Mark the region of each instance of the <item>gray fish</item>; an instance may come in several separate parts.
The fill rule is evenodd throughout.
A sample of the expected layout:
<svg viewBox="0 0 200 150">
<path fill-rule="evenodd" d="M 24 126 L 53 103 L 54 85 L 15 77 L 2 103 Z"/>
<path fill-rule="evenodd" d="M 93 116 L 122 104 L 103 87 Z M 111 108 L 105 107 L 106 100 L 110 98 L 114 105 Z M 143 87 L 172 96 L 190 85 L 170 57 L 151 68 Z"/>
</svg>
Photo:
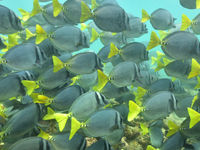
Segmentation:
<svg viewBox="0 0 200 150">
<path fill-rule="evenodd" d="M 179 31 L 171 33 L 165 37 L 162 41 L 162 43 L 163 43 L 161 47 L 164 53 L 168 56 L 177 60 L 188 59 L 193 57 L 194 58 L 198 57 L 200 55 L 199 48 L 199 41 L 197 37 L 193 34 L 189 32 L 183 31 Z"/>
<path fill-rule="evenodd" d="M 152 83 L 148 90 L 149 95 L 150 94 L 153 94 L 160 91 L 166 91 L 173 92 L 174 90 L 174 85 L 172 81 L 170 80 L 172 79 L 164 78 L 162 79 L 160 79 Z"/>
<path fill-rule="evenodd" d="M 136 63 L 137 63 L 148 60 L 149 59 L 148 56 L 148 51 L 146 51 L 146 48 L 144 44 L 137 42 L 131 42 L 133 43 L 129 43 L 122 47 L 119 52 L 120 55 L 124 61 L 132 61 Z"/>
<path fill-rule="evenodd" d="M 182 146 L 183 147 L 185 139 L 181 134 L 180 132 L 176 132 L 175 134 L 171 136 L 164 142 L 160 148 L 160 150 L 167 150 L 171 149 L 176 150 L 181 150 Z"/>
<path fill-rule="evenodd" d="M 180 4 L 185 8 L 192 9 L 196 9 L 197 8 L 196 3 L 197 0 L 179 0 Z"/>
<path fill-rule="evenodd" d="M 65 111 L 69 110 L 69 109 L 74 101 L 81 95 L 85 92 L 84 91 L 80 86 L 76 85 L 71 85 L 73 86 L 69 86 L 65 88 L 61 91 L 54 97 L 53 101 L 50 106 L 54 109 L 60 111 Z"/>
<path fill-rule="evenodd" d="M 126 87 L 118 87 L 114 85 L 110 82 L 108 82 L 101 91 L 101 92 L 105 97 L 109 99 L 113 98 L 117 98 L 127 93 L 128 92 L 129 92 L 128 88 Z"/>
<path fill-rule="evenodd" d="M 146 24 L 142 23 L 140 18 L 138 17 L 132 16 L 134 15 L 129 14 L 129 18 L 130 30 L 126 31 L 123 31 L 123 35 L 128 38 L 137 38 L 141 36 L 146 33 L 148 33 L 148 28 L 147 30 Z"/>
<path fill-rule="evenodd" d="M 50 140 L 50 144 L 51 143 L 54 150 L 85 150 L 86 148 L 86 142 L 85 137 L 84 137 L 81 135 L 77 133 L 74 136 L 70 141 L 69 138 L 70 134 L 68 133 L 58 133 L 60 134 L 52 135 L 52 139 Z"/>
<path fill-rule="evenodd" d="M 106 4 L 96 8 L 93 12 L 93 19 L 95 23 L 100 29 L 104 31 L 115 32 L 121 32 L 126 30 L 130 30 L 129 22 L 129 18 L 127 13 L 126 13 L 124 9 L 117 5 L 110 4 Z"/>
<path fill-rule="evenodd" d="M 10 150 L 27 150 L 27 147 L 30 150 L 40 150 L 42 146 L 42 149 L 45 150 L 53 150 L 53 148 L 51 144 L 46 140 L 42 138 L 38 137 L 27 137 L 29 138 L 24 138 L 19 140 L 13 144 L 7 149 Z"/>
<path fill-rule="evenodd" d="M 23 73 L 21 75 L 16 73 L 10 74 L 7 76 L 0 79 L 0 101 L 4 101 L 9 99 L 13 97 L 17 97 L 22 96 L 26 94 L 25 90 L 22 84 L 21 85 L 21 80 L 33 80 L 34 78 L 34 77 L 30 72 L 26 71 L 24 72 L 23 70 Z"/>
<path fill-rule="evenodd" d="M 94 143 L 85 150 L 112 150 L 112 148 L 110 144 L 106 141 L 102 139 L 98 140 L 98 141 Z"/>
<path fill-rule="evenodd" d="M 151 145 L 152 145 L 157 148 L 159 148 L 162 144 L 164 139 L 164 135 L 162 131 L 163 123 L 163 121 L 162 120 L 158 120 L 153 122 L 152 122 L 149 127 L 149 132 Z"/>
<path fill-rule="evenodd" d="M 122 128 L 122 120 L 120 115 L 117 110 L 111 109 L 105 109 L 95 112 L 86 122 L 86 126 L 87 127 L 83 128 L 83 132 L 87 135 L 94 137 L 101 137 L 106 136 L 111 134 L 115 131 L 121 128 Z"/>
<path fill-rule="evenodd" d="M 15 70 L 26 70 L 33 69 L 39 67 L 45 62 L 47 58 L 45 54 L 39 48 L 39 47 L 34 44 L 30 43 L 24 43 L 26 44 L 21 44 L 11 48 L 6 54 L 4 54 L 2 58 L 6 60 L 3 62 L 7 64 L 6 65 L 14 69 Z"/>
<path fill-rule="evenodd" d="M 168 91 L 160 91 L 162 92 L 158 92 L 152 95 L 150 98 L 146 99 L 143 105 L 144 107 L 144 111 L 142 112 L 142 116 L 143 116 L 145 120 L 153 120 L 162 119 L 166 117 L 171 113 L 177 108 L 176 103 L 177 103 L 175 98 L 173 94 L 174 93 L 172 93 Z"/>
<path fill-rule="evenodd" d="M 144 18 L 147 16 L 143 14 L 147 13 L 146 12 L 145 10 L 142 11 L 143 19 L 150 19 L 150 22 L 154 29 L 159 30 L 167 30 L 173 27 L 175 27 L 174 22 L 177 19 L 173 18 L 173 17 L 169 11 L 165 9 L 161 8 L 158 9 L 156 9 L 149 17 L 147 14 L 148 18 Z"/>
<path fill-rule="evenodd" d="M 101 69 L 102 66 L 101 61 L 97 56 L 95 53 L 91 52 L 82 52 L 84 53 L 79 53 L 73 56 L 66 62 L 67 66 L 68 67 L 66 67 L 69 72 L 76 74 L 86 74 L 93 73 L 95 70 L 100 69 Z"/>
<path fill-rule="evenodd" d="M 118 87 L 124 87 L 130 85 L 135 81 L 139 74 L 139 70 L 137 66 L 134 62 L 130 62 L 126 61 L 128 62 L 122 62 L 115 66 L 112 70 L 109 75 L 110 81 L 110 82 Z"/>
<path fill-rule="evenodd" d="M 89 48 L 89 36 L 88 38 L 84 32 L 83 32 L 77 27 L 70 25 L 66 25 L 64 26 L 59 28 L 54 32 L 53 33 L 50 39 L 53 45 L 59 50 L 67 52 L 72 52 L 77 51 L 83 48 Z"/>
<path fill-rule="evenodd" d="M 103 95 L 97 92 L 88 92 L 79 96 L 72 104 L 69 110 L 69 112 L 72 112 L 72 114 L 77 120 L 81 121 L 85 121 L 95 112 L 99 109 L 104 107 L 108 102 L 107 101 Z"/>
<path fill-rule="evenodd" d="M 11 140 L 15 140 L 16 142 L 16 138 L 17 138 L 21 137 L 33 129 L 36 124 L 37 124 L 40 119 L 42 115 L 42 106 L 41 106 L 37 104 L 31 104 L 26 106 L 21 110 L 19 111 L 10 118 L 3 128 L 2 132 L 4 133 L 4 141 Z"/>
<path fill-rule="evenodd" d="M 23 28 L 20 20 L 13 11 L 6 7 L 2 5 L 0 5 L 0 19 L 1 17 L 0 24 L 0 33 L 3 34 L 10 34 L 23 30 Z"/>
<path fill-rule="evenodd" d="M 182 79 L 186 79 L 188 76 L 191 70 L 191 61 L 189 60 L 176 60 L 170 63 L 166 66 L 165 66 L 164 70 L 167 75 L 170 76 Z"/>
<path fill-rule="evenodd" d="M 113 43 L 118 47 L 123 46 L 121 45 L 127 44 L 128 40 L 127 41 L 126 35 L 125 37 L 123 33 L 120 33 L 122 32 L 113 35 L 113 33 L 109 32 L 101 32 L 100 35 L 100 39 L 101 43 L 105 46 L 111 43 L 111 42 Z"/>
</svg>

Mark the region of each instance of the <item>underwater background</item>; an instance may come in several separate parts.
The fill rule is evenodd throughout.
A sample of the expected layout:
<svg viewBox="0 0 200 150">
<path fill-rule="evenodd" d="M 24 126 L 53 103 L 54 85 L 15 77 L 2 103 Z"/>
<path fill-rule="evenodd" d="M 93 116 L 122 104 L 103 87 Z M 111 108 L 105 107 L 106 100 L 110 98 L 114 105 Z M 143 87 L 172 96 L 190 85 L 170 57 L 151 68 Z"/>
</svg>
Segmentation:
<svg viewBox="0 0 200 150">
<path fill-rule="evenodd" d="M 199 9 L 189 9 L 181 6 L 179 0 L 115 0 L 126 13 L 141 18 L 138 22 L 145 24 L 149 32 L 143 32 L 137 37 L 127 37 L 126 42 L 111 41 L 107 46 L 101 41 L 109 31 L 109 40 L 116 35 L 125 32 L 121 31 L 111 32 L 113 27 L 109 26 L 107 31 L 102 29 L 99 33 L 93 32 L 92 19 L 81 22 L 71 24 L 59 32 L 57 37 L 55 33 L 64 25 L 54 25 L 48 28 L 50 32 L 43 29 L 43 25 L 26 26 L 24 18 L 18 9 L 22 9 L 31 14 L 33 7 L 33 0 L 0 0 L 0 4 L 12 10 L 20 19 L 24 28 L 12 33 L 1 33 L 0 27 L 0 38 L 7 48 L 0 48 L 0 150 L 127 150 L 200 150 L 200 52 L 200 24 Z M 173 18 L 173 27 L 163 30 L 154 28 L 149 20 L 145 22 L 141 22 L 144 15 L 144 10 L 150 14 L 160 8 L 168 10 Z M 197 20 L 182 22 L 184 14 L 191 20 L 197 16 Z M 38 5 L 51 7 L 51 2 L 41 2 Z M 40 10 L 47 19 L 51 20 L 52 15 Z M 186 31 L 182 31 L 181 26 L 185 23 L 189 24 Z M 58 0 L 60 4 L 56 8 L 61 7 L 67 0 Z M 196 25 L 199 34 L 192 30 L 192 25 Z M 131 48 L 142 51 L 131 53 Z M 189 0 L 193 3 L 199 1 L 200 8 L 200 0 Z M 174 26 L 179 26 L 176 31 L 172 31 Z M 70 44 L 68 51 L 62 50 Z M 88 38 L 95 38 L 95 41 L 88 41 Z M 12 17 L 5 21 L 11 21 L 16 18 Z M 110 24 L 108 19 L 104 26 Z M 103 25 L 101 18 L 98 24 Z M 116 20 L 115 14 L 110 15 Z M 138 61 L 132 58 L 138 56 Z M 93 28 L 98 31 L 98 26 Z M 91 8 L 91 4 L 85 3 Z M 63 40 L 68 39 L 70 43 Z M 72 37 L 68 36 L 69 31 Z M 20 54 L 21 49 L 25 50 Z"/>
</svg>

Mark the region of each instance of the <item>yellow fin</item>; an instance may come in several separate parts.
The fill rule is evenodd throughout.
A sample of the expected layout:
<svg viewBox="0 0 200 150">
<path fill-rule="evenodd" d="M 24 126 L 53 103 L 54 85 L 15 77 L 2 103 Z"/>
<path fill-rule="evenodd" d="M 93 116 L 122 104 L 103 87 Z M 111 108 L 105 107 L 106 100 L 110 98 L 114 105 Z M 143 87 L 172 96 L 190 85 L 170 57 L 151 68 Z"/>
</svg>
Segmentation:
<svg viewBox="0 0 200 150">
<path fill-rule="evenodd" d="M 191 109 L 196 101 L 197 99 L 198 101 L 198 95 L 195 95 L 192 101 L 191 107 Z"/>
<path fill-rule="evenodd" d="M 168 32 L 160 30 L 159 31 L 159 35 L 161 40 L 165 38 L 168 34 Z"/>
<path fill-rule="evenodd" d="M 167 134 L 167 138 L 168 137 L 174 134 L 178 131 L 179 131 L 180 127 L 176 125 L 173 121 L 169 120 L 168 122 L 168 126 L 169 130 Z"/>
<path fill-rule="evenodd" d="M 153 65 L 157 62 L 157 58 L 152 56 L 151 59 L 151 64 Z"/>
<path fill-rule="evenodd" d="M 128 117 L 128 121 L 132 121 L 141 111 L 141 108 L 134 102 L 130 100 L 129 103 L 129 110 Z"/>
<path fill-rule="evenodd" d="M 92 36 L 90 40 L 90 42 L 92 42 L 98 39 L 99 35 L 99 34 L 93 27 L 92 30 Z"/>
<path fill-rule="evenodd" d="M 93 88 L 94 91 L 99 91 L 100 92 L 107 83 L 109 80 L 107 76 L 100 70 L 96 70 L 98 71 L 98 81 L 97 86 L 96 84 Z"/>
<path fill-rule="evenodd" d="M 200 73 L 200 65 L 193 57 L 192 59 L 191 70 L 188 76 L 188 79 L 198 76 Z"/>
<path fill-rule="evenodd" d="M 161 42 L 159 38 L 154 31 L 152 31 L 149 44 L 148 45 L 146 49 L 149 50 L 159 45 L 160 45 Z"/>
<path fill-rule="evenodd" d="M 33 9 L 31 13 L 31 16 L 33 16 L 41 12 L 42 12 L 42 8 L 40 7 L 39 2 L 38 0 L 34 0 L 33 5 Z"/>
<path fill-rule="evenodd" d="M 26 40 L 30 39 L 32 37 L 36 36 L 36 34 L 33 34 L 29 29 L 25 29 L 26 33 Z"/>
<path fill-rule="evenodd" d="M 164 68 L 165 66 L 161 61 L 157 61 L 157 67 L 155 68 L 155 72 L 156 72 Z"/>
<path fill-rule="evenodd" d="M 54 110 L 49 107 L 47 107 L 47 113 L 43 118 L 43 120 L 50 120 L 55 119 L 54 113 L 55 114 Z"/>
<path fill-rule="evenodd" d="M 142 123 L 140 123 L 140 127 L 142 131 L 142 134 L 145 135 L 149 133 L 148 126 L 146 124 Z"/>
<path fill-rule="evenodd" d="M 93 15 L 90 9 L 84 1 L 81 1 L 81 15 L 80 22 L 82 23 L 86 21 L 92 17 Z"/>
<path fill-rule="evenodd" d="M 143 9 L 142 10 L 142 17 L 141 22 L 143 22 L 143 23 L 149 20 L 150 18 L 149 14 Z"/>
<path fill-rule="evenodd" d="M 46 32 L 38 23 L 36 26 L 36 44 L 39 44 L 44 40 L 48 38 L 48 34 Z"/>
<path fill-rule="evenodd" d="M 196 9 L 200 9 L 200 0 L 196 0 Z"/>
<path fill-rule="evenodd" d="M 156 148 L 155 148 L 150 145 L 148 145 L 146 149 L 147 150 L 156 150 Z"/>
<path fill-rule="evenodd" d="M 165 54 L 160 52 L 161 51 L 156 51 L 157 57 L 159 59 L 160 59 L 165 56 Z"/>
<path fill-rule="evenodd" d="M 48 97 L 44 95 L 41 95 L 36 93 L 32 93 L 31 96 L 33 99 L 34 103 L 48 104 L 48 105 L 52 103 L 53 99 Z"/>
<path fill-rule="evenodd" d="M 191 20 L 184 14 L 182 15 L 182 19 L 181 30 L 183 31 L 187 29 L 191 24 Z"/>
<path fill-rule="evenodd" d="M 140 106 L 142 105 L 142 101 L 143 97 L 147 92 L 147 90 L 141 87 L 138 87 L 136 92 L 134 92 L 136 104 Z"/>
<path fill-rule="evenodd" d="M 53 0 L 53 13 L 54 17 L 57 17 L 61 12 L 63 8 L 61 4 L 60 4 L 58 0 Z"/>
<path fill-rule="evenodd" d="M 197 78 L 197 83 L 195 87 L 193 88 L 195 89 L 199 89 L 200 87 L 200 77 L 198 75 Z"/>
<path fill-rule="evenodd" d="M 197 124 L 200 120 L 200 113 L 199 113 L 191 108 L 188 108 L 188 113 L 190 117 L 190 123 L 189 128 L 191 128 Z"/>
<path fill-rule="evenodd" d="M 66 124 L 68 119 L 70 116 L 69 114 L 56 113 L 55 116 L 56 121 L 58 122 L 59 130 L 61 133 L 65 127 Z"/>
<path fill-rule="evenodd" d="M 22 80 L 21 83 L 26 87 L 27 91 L 26 90 L 27 95 L 31 95 L 35 89 L 39 88 L 39 85 L 34 81 L 26 80 Z"/>
<path fill-rule="evenodd" d="M 54 56 L 52 56 L 53 64 L 54 66 L 53 71 L 56 72 L 62 69 L 63 67 L 64 69 L 64 64 L 58 57 Z"/>
<path fill-rule="evenodd" d="M 47 140 L 49 140 L 53 137 L 51 135 L 45 132 L 41 129 L 40 128 L 40 132 L 37 136 Z"/>
<path fill-rule="evenodd" d="M 119 49 L 114 45 L 115 44 L 111 42 L 110 45 L 110 52 L 108 56 L 108 58 L 110 58 L 118 54 L 119 53 Z"/>
<path fill-rule="evenodd" d="M 8 43 L 7 48 L 9 49 L 17 45 L 18 45 L 18 39 L 20 38 L 18 34 L 16 33 L 8 35 Z"/>
<path fill-rule="evenodd" d="M 70 133 L 69 140 L 71 140 L 77 131 L 81 128 L 81 124 L 76 118 L 72 117 L 71 120 L 71 129 Z"/>
<path fill-rule="evenodd" d="M 23 9 L 21 8 L 17 9 L 19 10 L 22 16 L 22 20 L 25 21 L 27 21 L 31 16 L 31 14 Z"/>
<path fill-rule="evenodd" d="M 166 66 L 170 63 L 174 61 L 175 60 L 166 59 L 168 58 L 163 58 L 164 67 L 165 66 Z"/>
<path fill-rule="evenodd" d="M 84 29 L 88 28 L 89 25 L 85 24 L 86 23 L 81 23 L 81 31 L 86 30 Z"/>
<path fill-rule="evenodd" d="M 70 85 L 70 86 L 73 85 L 80 79 L 80 75 L 76 76 L 72 78 L 71 77 L 72 83 Z"/>
<path fill-rule="evenodd" d="M 98 7 L 99 6 L 96 1 L 97 0 L 91 0 L 91 8 L 92 10 Z"/>
</svg>

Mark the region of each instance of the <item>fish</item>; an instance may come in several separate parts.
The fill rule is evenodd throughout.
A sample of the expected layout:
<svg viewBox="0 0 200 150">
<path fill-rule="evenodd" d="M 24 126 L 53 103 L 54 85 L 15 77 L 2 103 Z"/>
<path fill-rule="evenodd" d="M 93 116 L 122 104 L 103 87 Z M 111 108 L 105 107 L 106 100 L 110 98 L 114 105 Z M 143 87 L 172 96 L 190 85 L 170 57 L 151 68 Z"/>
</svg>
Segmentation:
<svg viewBox="0 0 200 150">
<path fill-rule="evenodd" d="M 147 22 L 145 21 L 150 20 L 150 22 L 154 29 L 159 30 L 167 30 L 171 28 L 175 27 L 174 22 L 177 19 L 173 18 L 173 17 L 169 11 L 165 9 L 161 8 L 158 9 L 156 9 L 150 16 L 143 8 L 142 13 L 142 22 Z"/>
<path fill-rule="evenodd" d="M 3 55 L 2 59 L 2 63 L 5 63 L 7 66 L 12 68 L 13 69 L 18 71 L 29 70 L 39 67 L 47 60 L 47 56 L 41 51 L 37 45 L 30 43 L 24 43 L 11 48 L 10 50 Z"/>
<path fill-rule="evenodd" d="M 1 23 L 0 28 L 0 33 L 3 34 L 11 34 L 15 33 L 24 29 L 21 23 L 21 21 L 13 11 L 6 7 L 2 5 L 0 5 L 0 11 L 1 17 L 0 15 L 1 20 L 0 25 Z"/>
<path fill-rule="evenodd" d="M 48 34 L 40 25 L 36 25 L 36 44 L 39 44 L 44 40 L 48 38 L 49 38 L 52 43 L 54 46 L 56 48 L 61 51 L 68 52 L 72 52 L 77 51 L 83 48 L 89 48 L 89 36 L 88 38 L 84 32 L 83 32 L 77 27 L 70 25 L 66 25 L 62 27 L 59 28 L 52 33 Z"/>
<path fill-rule="evenodd" d="M 30 150 L 39 150 L 41 146 L 42 147 L 45 149 L 51 149 L 53 148 L 51 144 L 46 140 L 40 137 L 26 137 L 28 138 L 24 138 L 17 141 L 13 144 L 10 146 L 9 146 L 8 150 L 26 150 L 27 148 L 28 146 Z"/>
<path fill-rule="evenodd" d="M 124 61 L 132 61 L 136 63 L 137 63 L 148 60 L 149 59 L 148 56 L 148 51 L 146 51 L 146 48 L 144 44 L 137 42 L 131 42 L 133 43 L 129 43 L 124 46 L 120 49 L 117 48 L 114 44 L 115 43 L 111 43 L 110 46 L 110 52 L 108 56 L 108 58 L 110 58 L 115 55 L 118 54 L 121 56 Z"/>
<path fill-rule="evenodd" d="M 86 74 L 93 73 L 95 70 L 100 69 L 101 69 L 102 66 L 101 61 L 94 52 L 82 52 L 84 53 L 79 53 L 73 56 L 68 60 L 64 63 L 55 56 L 51 57 L 53 58 L 54 68 L 54 72 L 56 72 L 65 67 L 70 72 L 74 74 Z"/>
<path fill-rule="evenodd" d="M 198 14 L 193 20 L 192 18 L 192 22 L 184 13 L 182 16 L 182 21 L 181 30 L 183 30 L 183 31 L 187 29 L 187 28 L 191 26 L 191 30 L 192 30 L 194 34 L 199 35 L 200 33 L 199 22 L 200 24 L 200 14 Z"/>
<path fill-rule="evenodd" d="M 89 135 L 95 137 L 101 137 L 109 135 L 115 131 L 116 130 L 122 128 L 122 120 L 120 115 L 116 110 L 112 109 L 104 109 L 96 112 L 86 121 L 86 125 L 87 125 L 84 129 L 83 127 L 83 132 L 87 135 Z M 103 119 L 100 119 L 101 118 Z"/>
<path fill-rule="evenodd" d="M 149 43 L 147 47 L 147 50 L 149 50 L 159 45 L 161 45 L 161 47 L 163 51 L 166 55 L 167 56 L 176 60 L 181 60 L 185 59 L 198 58 L 199 54 L 199 49 L 198 44 L 199 46 L 199 41 L 197 37 L 193 34 L 189 32 L 183 31 L 179 31 L 168 34 L 166 37 L 161 40 L 159 40 L 159 39 L 155 32 L 153 31 L 151 34 L 151 38 Z"/>
<path fill-rule="evenodd" d="M 200 8 L 200 1 L 198 0 L 179 0 L 180 5 L 184 7 L 184 8 L 191 9 L 196 9 Z"/>
</svg>

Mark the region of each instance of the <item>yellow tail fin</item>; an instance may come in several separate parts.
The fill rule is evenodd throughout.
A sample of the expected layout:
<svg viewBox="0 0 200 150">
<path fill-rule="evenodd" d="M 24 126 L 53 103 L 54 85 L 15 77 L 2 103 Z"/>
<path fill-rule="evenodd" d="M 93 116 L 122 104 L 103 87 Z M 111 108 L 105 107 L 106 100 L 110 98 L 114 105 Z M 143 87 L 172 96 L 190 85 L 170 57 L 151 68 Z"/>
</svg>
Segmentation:
<svg viewBox="0 0 200 150">
<path fill-rule="evenodd" d="M 76 76 L 72 78 L 71 77 L 72 83 L 70 85 L 70 86 L 75 84 L 80 78 L 80 75 L 78 75 Z"/>
<path fill-rule="evenodd" d="M 195 95 L 192 101 L 191 107 L 191 109 L 196 101 L 197 100 L 199 99 L 198 95 Z"/>
<path fill-rule="evenodd" d="M 39 88 L 39 85 L 34 81 L 26 80 L 22 80 L 21 83 L 25 86 L 27 91 L 26 90 L 27 95 L 31 95 L 35 89 Z"/>
<path fill-rule="evenodd" d="M 197 124 L 200 120 L 200 113 L 199 113 L 191 108 L 188 108 L 188 113 L 190 117 L 190 123 L 189 128 L 191 128 Z"/>
<path fill-rule="evenodd" d="M 130 100 L 129 103 L 129 110 L 128 117 L 128 121 L 132 121 L 141 111 L 141 108 L 134 102 Z"/>
<path fill-rule="evenodd" d="M 187 29 L 191 24 L 191 20 L 184 14 L 182 15 L 182 19 L 181 30 L 183 31 Z"/>
<path fill-rule="evenodd" d="M 40 132 L 37 136 L 47 140 L 53 139 L 51 138 L 53 137 L 49 134 L 45 132 L 41 129 L 40 128 Z"/>
<path fill-rule="evenodd" d="M 54 66 L 53 71 L 56 72 L 57 72 L 63 68 L 64 68 L 64 64 L 58 57 L 54 56 L 52 56 L 53 64 Z"/>
<path fill-rule="evenodd" d="M 18 34 L 14 33 L 16 34 L 12 34 L 8 35 L 8 43 L 7 48 L 9 49 L 17 45 L 18 45 L 18 39 L 20 38 Z"/>
<path fill-rule="evenodd" d="M 63 8 L 63 7 L 59 2 L 58 0 L 53 0 L 53 13 L 54 17 L 57 17 L 61 12 Z"/>
<path fill-rule="evenodd" d="M 70 133 L 69 140 L 71 140 L 77 131 L 81 128 L 81 124 L 76 118 L 72 117 L 71 120 L 71 129 Z"/>
<path fill-rule="evenodd" d="M 97 0 L 91 0 L 91 8 L 92 10 L 97 8 L 99 6 L 96 1 Z"/>
<path fill-rule="evenodd" d="M 157 62 L 157 67 L 155 68 L 155 72 L 156 72 L 164 68 L 165 66 L 159 59 Z"/>
<path fill-rule="evenodd" d="M 148 145 L 146 150 L 158 150 L 150 145 Z"/>
<path fill-rule="evenodd" d="M 27 21 L 31 16 L 31 14 L 23 9 L 21 8 L 17 9 L 19 10 L 22 16 L 22 20 L 25 21 Z"/>
<path fill-rule="evenodd" d="M 140 122 L 140 127 L 142 131 L 142 134 L 145 135 L 149 133 L 149 132 L 147 124 L 141 123 Z"/>
<path fill-rule="evenodd" d="M 98 39 L 99 35 L 99 34 L 93 27 L 92 30 L 92 36 L 90 40 L 90 42 L 92 42 Z"/>
<path fill-rule="evenodd" d="M 90 9 L 84 1 L 81 1 L 81 15 L 80 22 L 82 23 L 86 21 L 92 17 L 93 15 Z"/>
<path fill-rule="evenodd" d="M 43 118 L 43 120 L 50 120 L 55 119 L 54 113 L 55 114 L 54 110 L 49 107 L 47 109 L 47 113 Z"/>
<path fill-rule="evenodd" d="M 99 91 L 100 92 L 107 83 L 109 80 L 107 76 L 100 70 L 96 70 L 98 71 L 98 81 L 97 86 L 96 84 L 93 88 L 94 91 Z"/>
<path fill-rule="evenodd" d="M 119 49 L 114 45 L 115 44 L 111 42 L 110 45 L 110 52 L 108 56 L 108 58 L 110 58 L 118 54 L 119 54 Z"/>
<path fill-rule="evenodd" d="M 36 44 L 39 44 L 44 40 L 48 38 L 48 34 L 46 32 L 41 26 L 37 24 L 36 27 Z"/>
<path fill-rule="evenodd" d="M 158 51 L 156 52 L 157 56 L 158 60 L 160 60 L 163 56 L 164 58 L 165 54 Z"/>
<path fill-rule="evenodd" d="M 200 0 L 196 0 L 196 9 L 200 9 Z"/>
<path fill-rule="evenodd" d="M 157 58 L 152 56 L 151 59 L 151 64 L 153 65 L 157 62 Z"/>
<path fill-rule="evenodd" d="M 193 88 L 195 89 L 199 89 L 200 87 L 200 77 L 198 75 L 197 77 L 197 85 Z"/>
<path fill-rule="evenodd" d="M 41 12 L 42 12 L 42 8 L 40 7 L 39 2 L 38 0 L 34 0 L 33 5 L 33 9 L 31 13 L 31 16 L 33 16 Z"/>
<path fill-rule="evenodd" d="M 141 22 L 143 22 L 143 23 L 149 20 L 150 18 L 149 14 L 143 9 L 142 10 L 142 17 Z"/>
<path fill-rule="evenodd" d="M 167 134 L 167 137 L 172 136 L 174 134 L 178 131 L 179 131 L 180 127 L 176 125 L 173 121 L 169 120 L 168 122 L 168 126 L 169 130 Z"/>
<path fill-rule="evenodd" d="M 165 38 L 169 33 L 165 31 L 159 30 L 159 35 L 161 40 Z"/>
<path fill-rule="evenodd" d="M 193 58 L 192 57 L 191 71 L 188 76 L 188 79 L 198 76 L 200 73 L 200 64 Z"/>
<path fill-rule="evenodd" d="M 81 31 L 82 31 L 89 27 L 90 26 L 84 23 L 81 23 Z"/>
<path fill-rule="evenodd" d="M 140 106 L 142 105 L 142 101 L 143 97 L 147 92 L 147 90 L 141 87 L 138 87 L 136 92 L 134 92 L 136 104 Z"/>
<path fill-rule="evenodd" d="M 33 34 L 29 29 L 25 29 L 26 33 L 26 40 L 30 39 L 32 37 L 36 36 L 36 34 Z"/>
<path fill-rule="evenodd" d="M 166 66 L 170 63 L 174 61 L 175 60 L 166 59 L 168 58 L 163 58 L 162 61 L 163 59 L 164 66 Z"/>
<path fill-rule="evenodd" d="M 34 103 L 47 104 L 48 105 L 52 103 L 53 99 L 48 97 L 44 95 L 40 95 L 39 93 L 32 93 L 31 96 L 34 102 Z"/>
<path fill-rule="evenodd" d="M 150 50 L 155 47 L 159 45 L 160 45 L 161 42 L 159 38 L 154 31 L 152 31 L 150 41 L 146 49 L 149 50 Z"/>
</svg>

